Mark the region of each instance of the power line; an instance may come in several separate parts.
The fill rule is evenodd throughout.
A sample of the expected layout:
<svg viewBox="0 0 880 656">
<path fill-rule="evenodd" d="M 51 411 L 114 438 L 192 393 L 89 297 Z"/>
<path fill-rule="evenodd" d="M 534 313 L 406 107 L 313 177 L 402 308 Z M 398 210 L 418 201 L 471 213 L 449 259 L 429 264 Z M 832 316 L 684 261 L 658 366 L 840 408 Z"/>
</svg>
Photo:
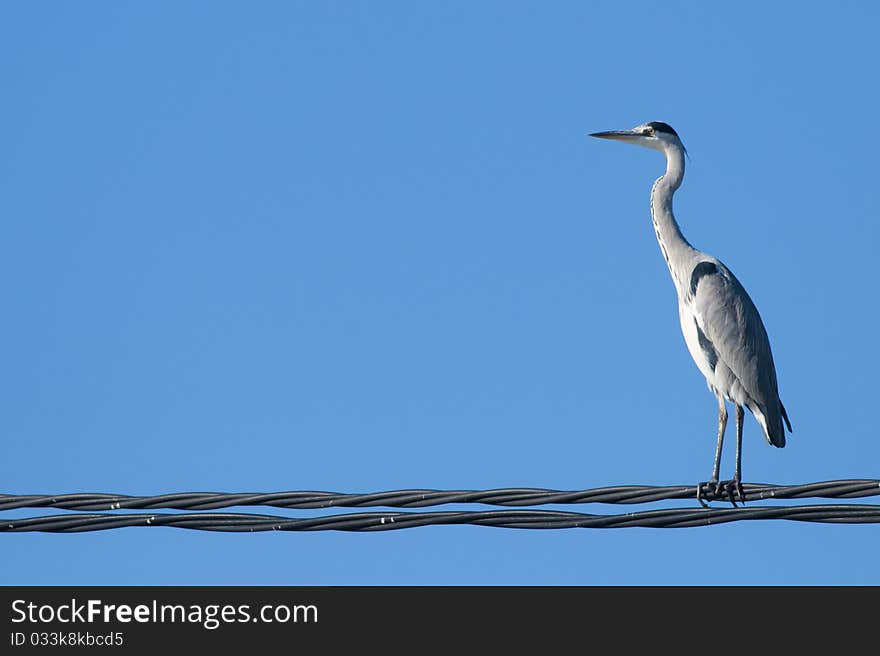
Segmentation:
<svg viewBox="0 0 880 656">
<path fill-rule="evenodd" d="M 129 509 L 211 510 L 239 506 L 263 506 L 291 509 L 319 509 L 333 507 L 386 507 L 417 508 L 449 504 L 480 504 L 500 506 L 530 506 L 552 504 L 604 503 L 611 504 L 635 504 L 669 500 L 696 499 L 696 485 L 676 486 L 619 486 L 569 491 L 540 488 L 508 488 L 481 490 L 454 490 L 410 489 L 358 494 L 318 491 L 295 491 L 264 493 L 183 492 L 151 496 L 137 496 L 99 493 L 78 493 L 54 495 L 0 495 L 0 511 L 25 508 L 54 508 L 79 511 L 99 511 Z M 880 495 L 880 478 L 826 481 L 796 485 L 779 485 L 747 483 L 743 485 L 747 502 L 770 499 L 828 498 L 833 499 L 861 498 Z"/>
<path fill-rule="evenodd" d="M 828 523 L 880 523 L 880 505 L 844 505 L 754 506 L 751 502 L 770 499 L 836 498 L 841 499 L 880 496 L 880 478 L 818 482 L 798 485 L 744 484 L 747 507 L 677 508 L 604 515 L 548 510 L 494 510 L 414 512 L 367 512 L 300 518 L 250 513 L 193 512 L 240 506 L 265 506 L 288 509 L 324 509 L 332 507 L 377 507 L 418 508 L 448 504 L 479 504 L 501 506 L 525 506 L 593 503 L 630 504 L 696 499 L 696 486 L 619 486 L 570 491 L 538 488 L 508 488 L 481 490 L 408 489 L 359 494 L 316 491 L 297 491 L 262 493 L 183 492 L 151 496 L 86 493 L 54 495 L 0 495 L 0 510 L 31 508 L 57 508 L 75 512 L 0 520 L 0 532 L 45 532 L 76 533 L 128 527 L 159 526 L 208 531 L 239 532 L 336 530 L 347 531 L 383 531 L 431 525 L 471 525 L 527 529 L 651 527 L 656 528 L 696 527 L 746 520 L 783 520 Z M 116 510 L 151 510 L 159 508 L 191 512 L 155 514 L 120 514 Z M 112 511 L 105 514 L 85 511 Z"/>
<path fill-rule="evenodd" d="M 743 520 L 784 520 L 825 523 L 880 523 L 880 505 L 814 505 L 725 508 L 682 508 L 644 511 L 614 515 L 598 515 L 540 510 L 495 510 L 485 511 L 354 513 L 311 518 L 293 518 L 268 515 L 224 513 L 146 514 L 63 514 L 2 521 L 0 528 L 1 532 L 41 532 L 74 533 L 133 527 L 171 527 L 184 529 L 221 532 L 309 531 L 328 530 L 373 532 L 433 525 L 470 525 L 524 529 L 613 528 L 683 528 L 713 525 Z"/>
</svg>

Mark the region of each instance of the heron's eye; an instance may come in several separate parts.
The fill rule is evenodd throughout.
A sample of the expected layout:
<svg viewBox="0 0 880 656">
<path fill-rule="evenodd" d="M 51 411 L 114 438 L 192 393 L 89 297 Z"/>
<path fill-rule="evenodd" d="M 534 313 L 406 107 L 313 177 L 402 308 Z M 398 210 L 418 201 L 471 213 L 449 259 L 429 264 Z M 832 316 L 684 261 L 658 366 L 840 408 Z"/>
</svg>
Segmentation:
<svg viewBox="0 0 880 656">
<path fill-rule="evenodd" d="M 651 127 L 646 127 L 644 130 L 644 134 L 649 135 L 653 135 L 654 133 L 654 129 Z"/>
</svg>

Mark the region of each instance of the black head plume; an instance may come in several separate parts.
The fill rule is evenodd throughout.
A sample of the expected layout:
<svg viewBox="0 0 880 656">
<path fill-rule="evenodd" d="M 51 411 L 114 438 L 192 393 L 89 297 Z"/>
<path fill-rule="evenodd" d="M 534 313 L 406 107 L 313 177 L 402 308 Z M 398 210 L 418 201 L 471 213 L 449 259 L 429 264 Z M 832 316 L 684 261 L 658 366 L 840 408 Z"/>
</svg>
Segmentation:
<svg viewBox="0 0 880 656">
<path fill-rule="evenodd" d="M 663 132 L 671 134 L 677 137 L 679 136 L 674 129 L 668 124 L 664 122 L 656 121 L 653 121 L 646 124 L 655 130 L 655 132 Z"/>
</svg>

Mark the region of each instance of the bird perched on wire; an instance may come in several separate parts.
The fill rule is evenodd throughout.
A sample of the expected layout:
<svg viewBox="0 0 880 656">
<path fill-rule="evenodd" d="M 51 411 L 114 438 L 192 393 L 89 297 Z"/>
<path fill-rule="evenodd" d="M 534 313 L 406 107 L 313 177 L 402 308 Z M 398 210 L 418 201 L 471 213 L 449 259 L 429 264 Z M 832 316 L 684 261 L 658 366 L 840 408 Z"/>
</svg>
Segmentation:
<svg viewBox="0 0 880 656">
<path fill-rule="evenodd" d="M 778 392 L 777 378 L 768 336 L 757 309 L 744 288 L 729 269 L 718 259 L 695 248 L 685 239 L 673 214 L 673 195 L 682 183 L 685 167 L 685 147 L 674 129 L 666 123 L 654 121 L 639 125 L 632 129 L 594 133 L 589 136 L 643 146 L 663 153 L 666 158 L 666 173 L 655 181 L 651 193 L 651 215 L 657 239 L 677 292 L 680 323 L 688 350 L 718 401 L 718 430 L 712 480 L 697 485 L 697 498 L 704 506 L 703 497 L 727 497 L 735 505 L 736 495 L 744 502 L 741 472 L 742 435 L 744 408 L 748 408 L 761 426 L 768 442 L 775 447 L 784 447 L 786 442 L 783 420 L 790 433 L 791 425 Z M 719 480 L 722 447 L 728 416 L 725 400 L 734 404 L 736 425 L 736 460 L 734 479 L 723 482 Z"/>
</svg>

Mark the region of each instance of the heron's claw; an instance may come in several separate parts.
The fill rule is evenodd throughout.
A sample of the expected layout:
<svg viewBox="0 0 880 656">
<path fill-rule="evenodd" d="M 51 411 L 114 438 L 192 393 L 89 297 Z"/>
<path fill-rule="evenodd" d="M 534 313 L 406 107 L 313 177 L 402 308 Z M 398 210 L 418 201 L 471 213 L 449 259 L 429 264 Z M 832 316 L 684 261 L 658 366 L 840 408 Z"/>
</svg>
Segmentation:
<svg viewBox="0 0 880 656">
<path fill-rule="evenodd" d="M 702 482 L 697 485 L 696 495 L 697 501 L 705 508 L 709 508 L 707 501 L 728 499 L 734 507 L 738 507 L 736 502 L 738 497 L 739 500 L 744 506 L 745 502 L 745 496 L 742 484 L 739 479 L 734 479 L 727 481 L 711 480 L 707 482 Z"/>
<path fill-rule="evenodd" d="M 745 506 L 745 495 L 741 481 L 737 479 L 732 479 L 727 481 L 711 481 L 704 485 L 708 486 L 712 494 L 713 499 L 724 500 L 728 500 L 737 509 L 737 498 Z"/>
<path fill-rule="evenodd" d="M 724 483 L 724 490 L 728 498 L 735 508 L 736 506 L 736 497 L 738 496 L 741 503 L 745 506 L 745 496 L 743 487 L 741 482 L 737 477 Z"/>
<path fill-rule="evenodd" d="M 696 498 L 703 508 L 709 508 L 707 501 L 711 501 L 717 499 L 720 495 L 720 484 L 718 480 L 709 480 L 711 481 L 698 483 L 696 491 Z"/>
</svg>

